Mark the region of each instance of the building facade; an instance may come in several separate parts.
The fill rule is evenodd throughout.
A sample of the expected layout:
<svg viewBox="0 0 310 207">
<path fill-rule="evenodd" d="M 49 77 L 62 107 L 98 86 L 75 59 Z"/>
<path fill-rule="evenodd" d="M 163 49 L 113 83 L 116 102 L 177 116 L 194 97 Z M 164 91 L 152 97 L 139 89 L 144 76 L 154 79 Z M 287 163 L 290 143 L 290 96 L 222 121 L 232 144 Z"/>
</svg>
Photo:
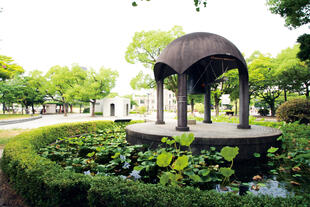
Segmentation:
<svg viewBox="0 0 310 207">
<path fill-rule="evenodd" d="M 133 96 L 133 102 L 134 100 L 137 104 L 138 105 L 133 107 L 134 110 L 139 107 L 142 106 L 146 107 L 147 111 L 151 112 L 157 110 L 157 97 L 156 90 L 151 90 L 147 92 L 147 93 L 139 95 L 135 94 Z M 173 111 L 175 112 L 177 107 L 175 94 L 171 91 L 166 89 L 164 89 L 164 110 L 169 111 Z"/>
<path fill-rule="evenodd" d="M 130 99 L 126 98 L 117 97 L 113 98 L 106 98 L 99 100 L 96 101 L 95 110 L 95 112 L 101 112 L 103 116 L 108 117 L 124 117 L 129 115 L 130 109 Z"/>
</svg>

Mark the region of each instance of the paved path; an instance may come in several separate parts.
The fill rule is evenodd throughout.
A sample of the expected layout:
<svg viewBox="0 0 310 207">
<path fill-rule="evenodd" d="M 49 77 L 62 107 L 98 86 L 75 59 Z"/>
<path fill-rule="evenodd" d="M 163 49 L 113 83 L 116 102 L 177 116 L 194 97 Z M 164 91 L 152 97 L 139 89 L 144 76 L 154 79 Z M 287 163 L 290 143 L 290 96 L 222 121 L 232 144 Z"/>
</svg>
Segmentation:
<svg viewBox="0 0 310 207">
<path fill-rule="evenodd" d="M 151 113 L 153 114 L 145 116 L 139 115 L 130 115 L 126 117 L 108 117 L 98 116 L 92 117 L 88 114 L 70 114 L 66 117 L 65 118 L 63 114 L 51 115 L 43 115 L 41 119 L 34 120 L 22 123 L 3 125 L 0 126 L 0 130 L 11 129 L 29 129 L 36 128 L 44 126 L 57 124 L 61 123 L 80 122 L 87 121 L 104 120 L 108 120 L 123 119 L 142 120 L 147 119 L 145 120 L 155 121 L 156 119 L 156 113 Z M 165 113 L 165 120 L 173 120 L 176 115 L 174 114 L 176 113 Z"/>
</svg>

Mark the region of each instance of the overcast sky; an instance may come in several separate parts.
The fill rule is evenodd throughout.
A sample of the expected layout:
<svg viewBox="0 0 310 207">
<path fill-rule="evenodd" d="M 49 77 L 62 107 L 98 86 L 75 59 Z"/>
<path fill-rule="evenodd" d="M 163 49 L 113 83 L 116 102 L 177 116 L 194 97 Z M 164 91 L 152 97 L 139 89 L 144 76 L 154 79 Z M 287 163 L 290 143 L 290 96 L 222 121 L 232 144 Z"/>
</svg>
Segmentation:
<svg viewBox="0 0 310 207">
<path fill-rule="evenodd" d="M 131 0 L 16 0 L 0 0 L 0 8 L 3 8 L 0 18 L 0 54 L 12 57 L 28 72 L 36 69 L 46 72 L 53 65 L 70 66 L 75 63 L 85 67 L 98 69 L 102 66 L 119 71 L 119 76 L 115 90 L 122 95 L 131 93 L 129 82 L 140 70 L 144 70 L 143 66 L 139 64 L 134 65 L 127 63 L 124 57 L 126 49 L 130 43 L 135 32 L 146 30 L 169 30 L 175 25 L 182 26 L 186 33 L 197 32 L 210 32 L 223 36 L 235 44 L 241 52 L 248 56 L 256 50 L 276 56 L 282 50 L 295 44 L 298 36 L 310 30 L 305 26 L 295 30 L 290 30 L 284 27 L 284 19 L 269 12 L 264 0 L 208 0 L 207 8 L 203 8 L 198 14 L 195 10 L 192 0 L 155 0 L 139 2 L 139 7 L 131 7 Z"/>
</svg>

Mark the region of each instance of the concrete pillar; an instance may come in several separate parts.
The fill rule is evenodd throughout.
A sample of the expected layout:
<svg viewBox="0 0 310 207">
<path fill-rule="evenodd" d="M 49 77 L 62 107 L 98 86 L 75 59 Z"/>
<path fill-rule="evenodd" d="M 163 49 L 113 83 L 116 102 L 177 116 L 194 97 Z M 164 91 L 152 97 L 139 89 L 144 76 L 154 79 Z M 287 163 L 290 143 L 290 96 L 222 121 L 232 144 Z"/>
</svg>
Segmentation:
<svg viewBox="0 0 310 207">
<path fill-rule="evenodd" d="M 189 131 L 189 127 L 187 125 L 187 75 L 185 74 L 178 74 L 178 97 L 177 97 L 178 123 L 176 129 L 178 131 Z"/>
<path fill-rule="evenodd" d="M 206 85 L 206 89 L 204 99 L 204 118 L 203 123 L 212 123 L 211 118 L 211 92 L 210 85 Z"/>
<path fill-rule="evenodd" d="M 239 111 L 240 109 L 239 118 L 239 124 L 237 127 L 237 128 L 242 129 L 247 129 L 251 128 L 249 124 L 249 90 L 248 79 L 248 75 L 247 71 L 246 73 L 242 72 L 239 68 Z"/>
<path fill-rule="evenodd" d="M 157 119 L 156 124 L 165 124 L 164 119 L 164 110 L 163 93 L 163 80 L 159 80 L 158 82 L 157 80 Z"/>
</svg>

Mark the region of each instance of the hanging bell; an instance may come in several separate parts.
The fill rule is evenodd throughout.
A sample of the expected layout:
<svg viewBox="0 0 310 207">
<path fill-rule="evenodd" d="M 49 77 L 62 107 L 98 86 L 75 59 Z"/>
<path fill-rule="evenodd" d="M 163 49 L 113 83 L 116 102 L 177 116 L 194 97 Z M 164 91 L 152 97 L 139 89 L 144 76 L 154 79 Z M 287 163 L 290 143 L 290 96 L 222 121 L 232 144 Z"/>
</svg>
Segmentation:
<svg viewBox="0 0 310 207">
<path fill-rule="evenodd" d="M 187 93 L 190 94 L 204 94 L 206 89 L 205 88 L 206 84 L 205 83 L 205 78 L 200 76 L 202 75 L 200 74 L 190 73 L 189 75 L 188 73 L 187 86 Z"/>
</svg>

